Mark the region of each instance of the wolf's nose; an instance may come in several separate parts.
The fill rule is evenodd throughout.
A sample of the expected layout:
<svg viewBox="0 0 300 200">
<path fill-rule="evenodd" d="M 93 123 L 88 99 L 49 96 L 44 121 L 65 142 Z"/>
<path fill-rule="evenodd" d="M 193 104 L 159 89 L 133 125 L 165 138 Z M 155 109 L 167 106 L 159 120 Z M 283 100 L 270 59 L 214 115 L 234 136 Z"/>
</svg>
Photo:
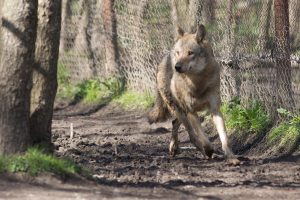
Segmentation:
<svg viewBox="0 0 300 200">
<path fill-rule="evenodd" d="M 178 63 L 175 65 L 175 70 L 178 72 L 182 71 L 181 70 L 182 65 Z"/>
</svg>

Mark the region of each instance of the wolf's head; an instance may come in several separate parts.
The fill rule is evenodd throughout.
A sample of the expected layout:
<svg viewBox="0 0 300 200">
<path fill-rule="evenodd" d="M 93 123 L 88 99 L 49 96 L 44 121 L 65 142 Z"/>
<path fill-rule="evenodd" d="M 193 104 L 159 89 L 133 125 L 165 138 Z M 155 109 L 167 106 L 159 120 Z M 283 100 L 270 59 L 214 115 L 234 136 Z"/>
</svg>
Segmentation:
<svg viewBox="0 0 300 200">
<path fill-rule="evenodd" d="M 177 34 L 178 36 L 175 44 L 173 54 L 174 52 L 175 63 L 174 70 L 179 73 L 192 74 L 197 74 L 203 71 L 207 65 L 210 57 L 213 56 L 212 50 L 209 44 L 204 40 L 206 33 L 204 25 L 200 24 L 197 28 L 197 31 L 193 33 L 185 33 L 181 28 L 177 27 Z"/>
</svg>

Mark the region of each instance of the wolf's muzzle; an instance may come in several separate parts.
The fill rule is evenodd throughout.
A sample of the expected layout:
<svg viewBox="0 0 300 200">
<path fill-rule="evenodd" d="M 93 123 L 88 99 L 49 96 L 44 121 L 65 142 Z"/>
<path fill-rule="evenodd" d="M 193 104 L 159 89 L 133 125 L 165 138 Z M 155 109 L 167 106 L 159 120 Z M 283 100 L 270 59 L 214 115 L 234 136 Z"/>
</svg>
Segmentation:
<svg viewBox="0 0 300 200">
<path fill-rule="evenodd" d="M 177 72 L 182 73 L 182 65 L 180 63 L 176 63 L 175 66 L 176 73 Z"/>
</svg>

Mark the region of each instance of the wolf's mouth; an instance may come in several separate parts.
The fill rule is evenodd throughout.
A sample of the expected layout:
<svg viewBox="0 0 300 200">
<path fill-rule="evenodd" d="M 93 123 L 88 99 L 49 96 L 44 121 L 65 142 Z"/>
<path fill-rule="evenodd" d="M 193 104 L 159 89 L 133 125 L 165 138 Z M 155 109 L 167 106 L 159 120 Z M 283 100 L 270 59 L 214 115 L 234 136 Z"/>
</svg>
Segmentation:
<svg viewBox="0 0 300 200">
<path fill-rule="evenodd" d="M 176 70 L 176 72 L 182 74 L 180 73 L 184 73 L 181 69 L 180 70 Z"/>
<path fill-rule="evenodd" d="M 181 67 L 175 67 L 176 72 L 181 73 L 183 73 L 183 71 Z"/>
</svg>

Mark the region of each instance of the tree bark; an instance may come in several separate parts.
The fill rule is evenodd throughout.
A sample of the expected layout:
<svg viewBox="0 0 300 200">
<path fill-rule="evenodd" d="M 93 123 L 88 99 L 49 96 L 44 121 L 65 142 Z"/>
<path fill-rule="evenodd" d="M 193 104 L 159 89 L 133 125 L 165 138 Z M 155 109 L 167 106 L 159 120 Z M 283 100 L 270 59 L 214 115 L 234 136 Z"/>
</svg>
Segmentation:
<svg viewBox="0 0 300 200">
<path fill-rule="evenodd" d="M 62 13 L 61 32 L 61 50 L 66 51 L 70 50 L 73 47 L 74 43 L 72 40 L 75 40 L 72 38 L 72 34 L 70 34 L 71 30 L 70 31 L 72 21 L 71 0 L 62 0 L 63 3 L 62 8 Z"/>
<path fill-rule="evenodd" d="M 203 22 L 208 25 L 213 24 L 215 20 L 215 8 L 216 4 L 215 0 L 202 0 L 203 2 Z"/>
<path fill-rule="evenodd" d="M 267 42 L 269 37 L 269 33 L 271 16 L 272 4 L 273 0 L 266 0 L 262 2 L 262 8 L 260 16 L 261 21 L 260 22 L 260 32 L 258 42 L 258 46 L 260 51 L 263 52 L 267 50 Z"/>
<path fill-rule="evenodd" d="M 187 32 L 195 32 L 198 22 L 199 24 L 202 20 L 202 19 L 203 0 L 169 0 L 170 6 L 172 10 L 172 20 L 174 27 L 174 36 L 176 39 L 177 35 L 177 28 L 178 26 Z"/>
<path fill-rule="evenodd" d="M 24 151 L 30 143 L 29 123 L 30 109 L 30 92 L 32 84 L 31 80 L 32 68 L 34 61 L 34 55 L 36 34 L 37 12 L 37 0 L 16 1 L 6 0 L 3 5 L 3 10 L 1 32 L 3 45 L 1 47 L 2 51 L 0 67 L 0 94 L 1 98 L 0 109 L 0 155 L 12 154 Z"/>
<path fill-rule="evenodd" d="M 200 23 L 203 23 L 202 16 L 203 7 L 204 1 L 202 0 L 189 0 L 189 6 L 188 4 L 189 10 L 189 14 L 188 18 L 190 19 L 189 22 L 189 31 L 192 32 L 196 32 L 197 25 Z"/>
<path fill-rule="evenodd" d="M 57 65 L 59 49 L 59 45 L 61 21 L 61 0 L 39 0 L 38 9 L 38 27 L 35 56 L 36 60 L 36 64 L 34 65 L 33 76 L 33 86 L 31 94 L 31 106 L 30 129 L 31 136 L 33 143 L 42 143 L 47 145 L 51 144 L 51 126 L 53 111 L 53 106 L 57 88 Z"/>
<path fill-rule="evenodd" d="M 234 28 L 235 30 L 235 22 L 233 9 L 235 1 L 236 0 L 228 0 L 227 3 L 227 19 L 226 36 L 226 41 L 228 49 L 228 51 L 227 53 L 230 58 L 235 57 L 236 52 L 235 51 L 236 47 L 235 34 Z"/>
<path fill-rule="evenodd" d="M 83 14 L 81 19 L 79 30 L 79 32 L 76 39 L 76 46 L 80 47 L 82 52 L 82 54 L 87 55 L 88 65 L 87 64 L 88 69 L 84 68 L 86 72 L 82 72 L 82 73 L 86 73 L 85 78 L 89 78 L 96 75 L 96 62 L 94 53 L 92 48 L 92 44 L 91 42 L 93 25 L 94 9 L 96 5 L 96 4 L 95 0 L 89 0 L 83 2 Z"/>
<path fill-rule="evenodd" d="M 119 54 L 117 40 L 118 39 L 117 32 L 117 24 L 115 12 L 113 7 L 114 3 L 114 0 L 103 0 L 103 9 L 102 11 L 103 23 L 105 34 L 104 32 L 106 39 L 105 38 L 106 58 L 106 77 L 113 75 L 117 75 L 120 73 L 119 70 Z"/>
<path fill-rule="evenodd" d="M 237 1 L 235 0 L 227 0 L 227 16 L 225 28 L 225 43 L 227 47 L 227 52 L 226 52 L 228 60 L 230 61 L 226 67 L 224 67 L 224 74 L 227 74 L 228 80 L 227 79 L 228 85 L 228 91 L 230 91 L 230 96 L 233 98 L 238 97 L 240 96 L 241 82 L 240 78 L 238 75 L 238 64 L 236 58 L 236 38 L 235 29 L 237 25 L 237 21 L 235 17 L 234 8 L 235 5 Z"/>
<path fill-rule="evenodd" d="M 176 3 L 176 0 L 170 0 L 171 10 L 171 14 L 173 25 L 173 37 L 175 41 L 177 37 L 177 27 L 181 26 L 180 25 L 178 19 L 178 11 Z"/>
<path fill-rule="evenodd" d="M 291 79 L 291 70 L 290 55 L 289 32 L 289 18 L 288 1 L 284 0 L 274 0 L 275 23 L 275 27 L 276 45 L 275 51 L 276 71 L 277 81 L 276 90 L 277 103 L 276 107 L 279 108 L 281 107 L 286 108 L 292 108 L 294 105 L 292 86 Z"/>
<path fill-rule="evenodd" d="M 300 4 L 299 0 L 290 0 L 290 19 L 289 17 L 290 23 L 290 35 L 291 47 L 292 51 L 295 51 L 300 50 L 300 26 L 299 22 L 300 16 Z"/>
</svg>

